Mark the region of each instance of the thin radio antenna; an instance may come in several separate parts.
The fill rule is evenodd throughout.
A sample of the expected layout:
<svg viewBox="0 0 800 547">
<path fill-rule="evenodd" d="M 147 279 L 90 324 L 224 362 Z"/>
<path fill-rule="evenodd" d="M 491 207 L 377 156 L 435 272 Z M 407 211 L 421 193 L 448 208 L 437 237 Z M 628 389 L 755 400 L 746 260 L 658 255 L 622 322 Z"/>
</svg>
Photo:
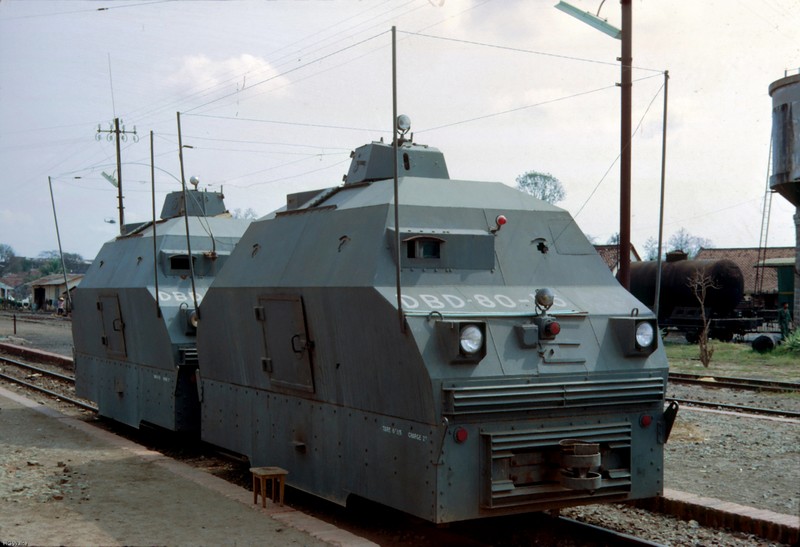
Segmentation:
<svg viewBox="0 0 800 547">
<path fill-rule="evenodd" d="M 113 87 L 113 83 L 111 66 L 111 62 L 110 53 L 107 53 L 108 63 L 109 80 L 111 93 L 112 105 L 113 117 L 116 118 L 115 103 Z"/>
</svg>

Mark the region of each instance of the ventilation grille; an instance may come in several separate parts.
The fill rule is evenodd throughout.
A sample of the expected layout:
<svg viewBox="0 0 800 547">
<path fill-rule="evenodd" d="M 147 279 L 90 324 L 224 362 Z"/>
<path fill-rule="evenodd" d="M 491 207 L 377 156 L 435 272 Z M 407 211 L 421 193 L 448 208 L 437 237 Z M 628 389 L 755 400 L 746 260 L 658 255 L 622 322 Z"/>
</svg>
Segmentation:
<svg viewBox="0 0 800 547">
<path fill-rule="evenodd" d="M 199 363 L 198 352 L 196 346 L 187 346 L 179 348 L 179 363 L 183 365 L 198 365 Z"/>
<path fill-rule="evenodd" d="M 620 380 L 597 380 L 578 382 L 564 382 L 479 386 L 462 386 L 444 387 L 444 414 L 451 416 L 463 416 L 475 414 L 510 413 L 546 409 L 651 404 L 658 403 L 664 399 L 665 389 L 665 380 L 660 378 L 627 378 Z"/>
</svg>

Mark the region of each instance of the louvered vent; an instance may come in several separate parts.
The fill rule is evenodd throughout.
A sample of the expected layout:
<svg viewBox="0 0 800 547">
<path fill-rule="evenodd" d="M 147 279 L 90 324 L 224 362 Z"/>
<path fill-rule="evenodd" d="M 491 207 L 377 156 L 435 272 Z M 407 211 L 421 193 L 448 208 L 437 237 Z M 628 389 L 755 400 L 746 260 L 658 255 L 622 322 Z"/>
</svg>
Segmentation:
<svg viewBox="0 0 800 547">
<path fill-rule="evenodd" d="M 512 413 L 544 409 L 651 404 L 664 400 L 665 383 L 663 378 L 657 378 L 627 378 L 623 379 L 541 383 L 534 383 L 479 386 L 456 386 L 444 387 L 444 414 L 450 416 L 465 416 L 475 414 Z"/>
<path fill-rule="evenodd" d="M 193 345 L 191 346 L 185 346 L 179 348 L 179 363 L 183 365 L 198 365 L 199 361 L 197 347 Z"/>
</svg>

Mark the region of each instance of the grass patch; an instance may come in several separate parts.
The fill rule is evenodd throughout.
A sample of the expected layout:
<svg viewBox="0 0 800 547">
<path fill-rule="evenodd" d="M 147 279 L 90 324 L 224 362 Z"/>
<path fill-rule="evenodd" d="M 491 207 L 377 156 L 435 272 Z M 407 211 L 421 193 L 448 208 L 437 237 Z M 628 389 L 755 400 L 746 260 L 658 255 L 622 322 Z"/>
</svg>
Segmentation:
<svg viewBox="0 0 800 547">
<path fill-rule="evenodd" d="M 704 367 L 699 359 L 699 346 L 667 341 L 664 344 L 671 370 L 677 372 L 726 376 L 772 379 L 786 381 L 800 381 L 800 354 L 781 347 L 766 353 L 755 352 L 749 344 L 712 341 L 715 351 L 711 362 L 708 368 Z"/>
</svg>

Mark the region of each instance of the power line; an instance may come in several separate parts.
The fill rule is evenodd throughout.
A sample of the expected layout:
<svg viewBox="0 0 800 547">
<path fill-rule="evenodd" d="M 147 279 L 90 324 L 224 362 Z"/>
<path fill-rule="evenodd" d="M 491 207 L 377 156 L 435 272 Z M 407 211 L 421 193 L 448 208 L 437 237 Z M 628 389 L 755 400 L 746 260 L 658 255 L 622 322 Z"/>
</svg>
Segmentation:
<svg viewBox="0 0 800 547">
<path fill-rule="evenodd" d="M 341 126 L 295 122 L 290 122 L 286 121 L 236 117 L 204 114 L 186 114 L 189 116 L 238 121 L 287 125 L 342 130 L 343 130 L 378 132 L 386 130 L 384 129 L 364 128 Z"/>
<path fill-rule="evenodd" d="M 497 49 L 556 58 L 619 67 L 619 63 L 610 62 L 564 55 L 512 47 L 467 40 L 425 34 L 417 32 L 397 31 L 405 34 L 434 39 L 459 43 Z M 631 68 L 641 70 L 655 72 L 662 74 L 664 70 L 649 68 L 632 66 Z"/>
<path fill-rule="evenodd" d="M 578 217 L 604 181 L 610 172 L 619 160 L 621 156 L 621 151 L 612 162 L 607 170 L 595 186 L 590 194 L 572 218 L 576 219 Z M 638 132 L 647 114 L 654 103 L 655 100 L 664 88 L 663 84 L 656 92 L 642 115 L 636 127 L 632 133 L 631 138 L 627 140 L 627 146 L 631 145 L 633 138 Z"/>
<path fill-rule="evenodd" d="M 15 16 L 0 19 L 0 22 L 12 20 L 37 18 L 50 17 L 64 15 L 68 15 L 80 13 L 89 13 L 101 11 L 108 11 L 112 10 L 143 6 L 153 4 L 165 3 L 175 1 L 173 0 L 154 0 L 152 1 L 121 5 L 112 3 L 111 5 L 105 7 L 67 11 L 42 14 Z"/>
<path fill-rule="evenodd" d="M 247 88 L 248 90 L 258 86 L 306 67 L 336 55 L 353 48 L 370 41 L 388 32 L 389 31 L 385 31 L 350 45 L 328 54 L 324 55 L 313 60 L 288 70 L 282 73 L 274 75 L 258 82 Z M 241 91 L 237 91 L 222 96 L 192 108 L 183 112 L 186 114 L 237 94 Z"/>
<path fill-rule="evenodd" d="M 270 63 L 271 67 L 277 69 L 293 61 L 298 56 L 309 55 L 322 49 L 322 47 L 311 50 L 309 48 L 326 40 L 331 40 L 372 20 L 383 17 L 408 5 L 413 4 L 415 0 L 413 0 L 403 5 L 378 14 L 363 22 L 338 32 L 323 40 L 319 40 L 294 52 L 289 53 Z M 185 96 L 179 100 L 172 101 L 165 106 L 147 111 L 139 116 L 145 116 L 165 109 L 170 104 L 178 104 L 193 97 L 209 95 L 215 90 L 234 83 L 241 77 L 247 78 L 249 71 L 242 75 L 232 71 L 227 74 L 236 74 L 234 78 L 227 78 L 221 82 L 201 89 Z M 320 31 L 290 44 L 272 51 L 268 55 L 281 51 L 321 33 Z M 349 38 L 378 26 L 377 24 L 350 35 Z M 358 16 L 352 16 L 333 24 L 331 28 Z M 420 8 L 416 8 L 400 14 L 398 17 L 406 15 Z M 264 70 L 256 70 L 256 74 Z M 237 93 L 245 89 L 237 90 Z M 223 75 L 219 77 L 227 77 Z"/>
</svg>

